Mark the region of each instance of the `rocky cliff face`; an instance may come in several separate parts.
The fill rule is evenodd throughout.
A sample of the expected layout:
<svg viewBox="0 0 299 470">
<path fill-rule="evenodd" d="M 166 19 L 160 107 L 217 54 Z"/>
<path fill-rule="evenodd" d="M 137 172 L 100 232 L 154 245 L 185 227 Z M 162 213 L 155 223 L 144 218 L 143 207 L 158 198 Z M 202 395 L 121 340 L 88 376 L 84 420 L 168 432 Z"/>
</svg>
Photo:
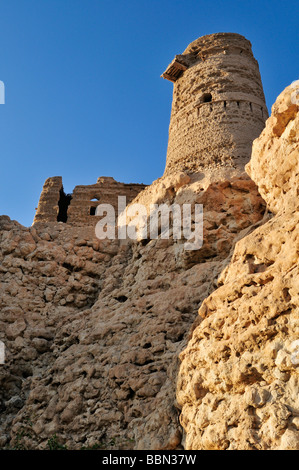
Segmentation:
<svg viewBox="0 0 299 470">
<path fill-rule="evenodd" d="M 4 216 L 0 218 L 1 259 L 0 338 L 5 344 L 5 364 L 0 365 L 0 448 L 46 449 L 60 444 L 72 449 L 91 448 L 146 449 L 263 448 L 297 448 L 298 407 L 296 403 L 298 386 L 296 346 L 294 342 L 298 336 L 298 289 L 296 285 L 298 246 L 297 211 L 284 194 L 285 186 L 281 186 L 280 195 L 263 184 L 253 174 L 268 166 L 256 149 L 247 171 L 255 182 L 243 171 L 230 169 L 192 176 L 180 173 L 159 179 L 139 194 L 135 201 L 147 206 L 152 203 L 204 204 L 204 243 L 200 251 L 185 251 L 181 240 L 162 238 L 121 243 L 117 240 L 97 240 L 93 227 L 75 227 L 61 222 L 37 223 L 28 229 Z M 256 145 L 264 139 L 269 154 L 285 138 L 289 155 L 295 147 L 296 137 L 292 131 L 298 118 L 296 112 L 280 135 L 272 136 L 273 116 Z M 279 211 L 269 201 L 286 198 Z M 296 179 L 295 165 L 290 168 L 290 178 Z M 266 202 L 275 215 L 267 214 Z"/>
<path fill-rule="evenodd" d="M 186 433 L 185 442 L 186 449 L 299 449 L 299 404 L 298 397 L 299 375 L 299 286 L 298 255 L 299 251 L 298 212 L 298 164 L 299 160 L 298 125 L 298 106 L 291 102 L 292 87 L 288 87 L 278 98 L 272 110 L 272 115 L 260 137 L 254 142 L 252 158 L 246 169 L 249 175 L 253 178 L 273 215 L 269 221 L 238 242 L 231 261 L 219 278 L 219 287 L 202 304 L 199 310 L 200 320 L 187 347 L 181 354 L 181 363 L 177 390 L 178 402 L 182 408 L 181 421 Z"/>
</svg>

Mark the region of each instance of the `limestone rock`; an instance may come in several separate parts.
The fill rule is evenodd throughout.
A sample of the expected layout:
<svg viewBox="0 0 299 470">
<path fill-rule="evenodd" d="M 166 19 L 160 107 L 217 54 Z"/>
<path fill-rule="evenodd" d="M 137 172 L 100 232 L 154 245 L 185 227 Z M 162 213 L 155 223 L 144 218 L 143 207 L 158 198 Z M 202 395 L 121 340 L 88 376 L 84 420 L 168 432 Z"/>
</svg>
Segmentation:
<svg viewBox="0 0 299 470">
<path fill-rule="evenodd" d="M 296 420 L 299 412 L 298 389 L 299 382 L 298 359 L 299 315 L 298 267 L 299 237 L 298 224 L 299 220 L 297 187 L 299 154 L 296 135 L 298 131 L 298 116 L 289 100 L 292 88 L 288 87 L 280 96 L 260 138 L 254 142 L 252 159 L 247 167 L 272 211 L 278 214 L 237 242 L 231 261 L 219 278 L 219 287 L 204 301 L 199 310 L 199 320 L 187 347 L 180 355 L 181 363 L 177 391 L 177 400 L 182 409 L 181 422 L 185 431 L 185 449 L 260 449 L 298 449 L 299 432 Z M 279 113 L 279 133 L 277 129 L 277 113 Z"/>
<path fill-rule="evenodd" d="M 203 206 L 203 243 L 199 250 L 186 250 L 183 239 L 176 238 L 171 224 L 168 238 L 163 238 L 160 222 L 158 237 L 132 240 L 98 239 L 87 208 L 102 187 L 101 197 L 115 198 L 121 185 L 110 178 L 101 178 L 93 187 L 77 187 L 69 208 L 70 221 L 57 220 L 57 210 L 68 203 L 63 196 L 60 177 L 49 179 L 45 185 L 34 226 L 26 228 L 4 216 L 0 218 L 0 340 L 5 344 L 5 363 L 0 365 L 0 447 L 8 449 L 46 449 L 58 442 L 69 449 L 241 449 L 298 449 L 299 413 L 298 391 L 299 331 L 298 253 L 299 248 L 297 108 L 292 105 L 289 88 L 279 97 L 263 134 L 255 143 L 252 158 L 247 170 L 252 179 L 244 172 L 243 164 L 248 151 L 238 164 L 231 164 L 229 151 L 232 141 L 226 142 L 226 157 L 220 164 L 199 166 L 197 159 L 185 162 L 188 172 L 175 164 L 150 186 L 132 191 L 129 207 L 141 202 L 149 211 L 152 204 Z M 241 55 L 236 35 L 229 35 L 229 51 L 223 50 L 223 37 L 220 33 L 213 48 L 205 48 L 211 60 L 227 64 Z M 194 59 L 208 73 L 195 43 L 174 65 L 176 74 L 180 64 L 185 71 Z M 243 64 L 252 63 L 253 59 L 249 43 L 242 41 Z M 263 103 L 262 88 L 258 87 L 252 94 Z M 264 115 L 258 119 L 258 127 L 263 125 Z M 222 60 L 225 51 L 233 57 Z M 82 209 L 84 217 L 77 223 Z M 253 76 L 258 78 L 256 65 Z"/>
<path fill-rule="evenodd" d="M 294 98 L 294 91 L 299 88 L 298 81 L 289 86 L 280 94 L 272 108 L 272 112 L 271 117 L 267 120 L 265 128 L 258 139 L 253 142 L 252 158 L 245 168 L 249 175 L 257 184 L 261 195 L 267 203 L 270 210 L 275 213 L 291 208 L 298 209 L 299 181 L 298 175 L 299 171 L 299 161 L 298 156 L 299 150 L 298 121 L 299 123 L 298 105 Z"/>
<path fill-rule="evenodd" d="M 55 434 L 70 450 L 91 446 L 144 449 L 178 449 L 181 445 L 182 430 L 178 419 L 179 411 L 175 405 L 175 384 L 179 365 L 178 354 L 185 348 L 198 307 L 207 295 L 215 289 L 217 278 L 225 265 L 233 244 L 250 226 L 262 220 L 265 207 L 254 183 L 242 172 L 192 177 L 181 172 L 159 180 L 139 194 L 133 202 L 141 202 L 148 206 L 153 202 L 204 204 L 204 243 L 201 250 L 185 252 L 183 240 L 163 239 L 132 241 L 124 244 L 117 240 L 97 240 L 93 227 L 76 226 L 66 223 L 35 223 L 31 228 L 25 228 L 7 218 L 1 218 L 1 289 L 0 338 L 6 345 L 6 364 L 0 368 L 1 397 L 5 404 L 15 395 L 22 400 L 22 407 L 6 407 L 0 415 L 6 446 L 17 447 L 22 434 L 22 446 L 31 449 L 44 449 Z"/>
</svg>

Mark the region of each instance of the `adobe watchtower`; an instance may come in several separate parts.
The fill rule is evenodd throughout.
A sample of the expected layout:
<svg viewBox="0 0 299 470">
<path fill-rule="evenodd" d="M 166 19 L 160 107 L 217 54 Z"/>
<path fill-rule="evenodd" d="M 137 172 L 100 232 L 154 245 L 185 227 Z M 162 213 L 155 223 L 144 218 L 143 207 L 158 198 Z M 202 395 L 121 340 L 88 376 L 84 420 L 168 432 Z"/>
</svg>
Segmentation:
<svg viewBox="0 0 299 470">
<path fill-rule="evenodd" d="M 241 35 L 233 33 L 218 33 L 201 37 L 190 44 L 182 54 L 175 57 L 161 77 L 174 82 L 172 109 L 169 130 L 169 138 L 165 174 L 180 170 L 192 173 L 217 166 L 230 166 L 236 168 L 244 168 L 250 157 L 253 140 L 259 136 L 264 127 L 268 114 L 258 64 L 252 53 L 250 42 Z"/>
</svg>

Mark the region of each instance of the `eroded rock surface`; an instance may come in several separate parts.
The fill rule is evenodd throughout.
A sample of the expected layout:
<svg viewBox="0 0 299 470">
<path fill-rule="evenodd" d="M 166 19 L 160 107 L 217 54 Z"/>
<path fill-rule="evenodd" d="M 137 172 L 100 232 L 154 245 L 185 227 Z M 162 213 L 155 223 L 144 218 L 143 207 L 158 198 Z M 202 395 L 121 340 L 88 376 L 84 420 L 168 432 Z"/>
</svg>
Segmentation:
<svg viewBox="0 0 299 470">
<path fill-rule="evenodd" d="M 61 223 L 38 223 L 28 229 L 5 217 L 1 217 L 1 339 L 6 345 L 6 363 L 0 367 L 1 415 L 1 447 L 44 449 L 56 438 L 69 449 L 92 448 L 176 449 L 181 447 L 182 431 L 175 396 L 175 387 L 179 363 L 178 355 L 186 346 L 199 305 L 216 286 L 216 280 L 226 264 L 233 244 L 251 225 L 261 221 L 266 207 L 254 183 L 243 173 L 227 176 L 191 178 L 181 173 L 154 183 L 152 189 L 146 188 L 136 202 L 156 202 L 204 204 L 204 244 L 200 251 L 185 251 L 182 240 L 167 239 L 145 240 L 122 244 L 115 240 L 97 240 L 93 227 L 74 227 Z"/>
<path fill-rule="evenodd" d="M 4 216 L 0 217 L 0 290 L 0 339 L 5 345 L 5 364 L 0 364 L 0 448 L 48 449 L 62 445 L 70 449 L 94 448 L 141 449 L 274 449 L 298 449 L 299 408 L 298 399 L 298 207 L 296 203 L 298 175 L 298 114 L 291 109 L 287 89 L 280 97 L 261 137 L 256 141 L 248 172 L 254 181 L 240 169 L 225 168 L 191 175 L 180 171 L 161 178 L 138 194 L 135 201 L 148 207 L 153 203 L 204 204 L 203 247 L 199 250 L 185 251 L 183 240 L 157 238 L 128 242 L 97 239 L 93 226 L 73 226 L 60 222 L 37 223 L 28 229 Z M 278 176 L 287 165 L 288 178 Z M 287 151 L 282 162 L 280 148 Z"/>
<path fill-rule="evenodd" d="M 252 158 L 246 169 L 256 183 L 270 210 L 275 214 L 269 221 L 238 242 L 231 261 L 219 278 L 220 287 L 205 300 L 199 310 L 199 318 L 187 347 L 180 355 L 181 363 L 177 391 L 178 404 L 182 407 L 181 422 L 185 430 L 185 449 L 279 449 L 284 450 L 299 449 L 299 404 L 298 397 L 299 375 L 299 286 L 298 255 L 299 251 L 298 210 L 298 106 L 294 106 L 291 99 L 292 87 L 288 87 L 278 98 L 272 109 L 272 113 L 261 136 L 254 142 Z"/>
<path fill-rule="evenodd" d="M 252 158 L 245 168 L 250 177 L 255 181 L 259 188 L 260 193 L 267 203 L 270 210 L 275 213 L 285 210 L 298 210 L 299 198 L 299 162 L 298 155 L 299 151 L 298 134 L 298 98 L 296 98 L 296 88 L 298 92 L 298 81 L 287 87 L 278 97 L 272 108 L 272 113 L 260 137 L 254 141 L 253 146 Z"/>
</svg>

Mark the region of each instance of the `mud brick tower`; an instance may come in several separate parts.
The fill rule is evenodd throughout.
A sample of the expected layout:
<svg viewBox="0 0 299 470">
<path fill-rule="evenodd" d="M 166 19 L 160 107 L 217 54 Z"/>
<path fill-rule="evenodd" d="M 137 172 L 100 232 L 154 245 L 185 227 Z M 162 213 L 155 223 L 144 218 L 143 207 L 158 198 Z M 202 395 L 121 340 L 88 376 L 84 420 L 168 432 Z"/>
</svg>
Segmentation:
<svg viewBox="0 0 299 470">
<path fill-rule="evenodd" d="M 259 136 L 264 127 L 268 114 L 258 64 L 252 53 L 251 43 L 241 35 L 233 33 L 218 33 L 201 37 L 190 44 L 182 54 L 175 57 L 161 77 L 174 82 L 173 98 L 169 131 L 169 136 L 165 174 L 176 171 L 197 172 L 221 166 L 230 166 L 236 168 L 243 168 L 250 158 L 253 140 Z"/>
</svg>

